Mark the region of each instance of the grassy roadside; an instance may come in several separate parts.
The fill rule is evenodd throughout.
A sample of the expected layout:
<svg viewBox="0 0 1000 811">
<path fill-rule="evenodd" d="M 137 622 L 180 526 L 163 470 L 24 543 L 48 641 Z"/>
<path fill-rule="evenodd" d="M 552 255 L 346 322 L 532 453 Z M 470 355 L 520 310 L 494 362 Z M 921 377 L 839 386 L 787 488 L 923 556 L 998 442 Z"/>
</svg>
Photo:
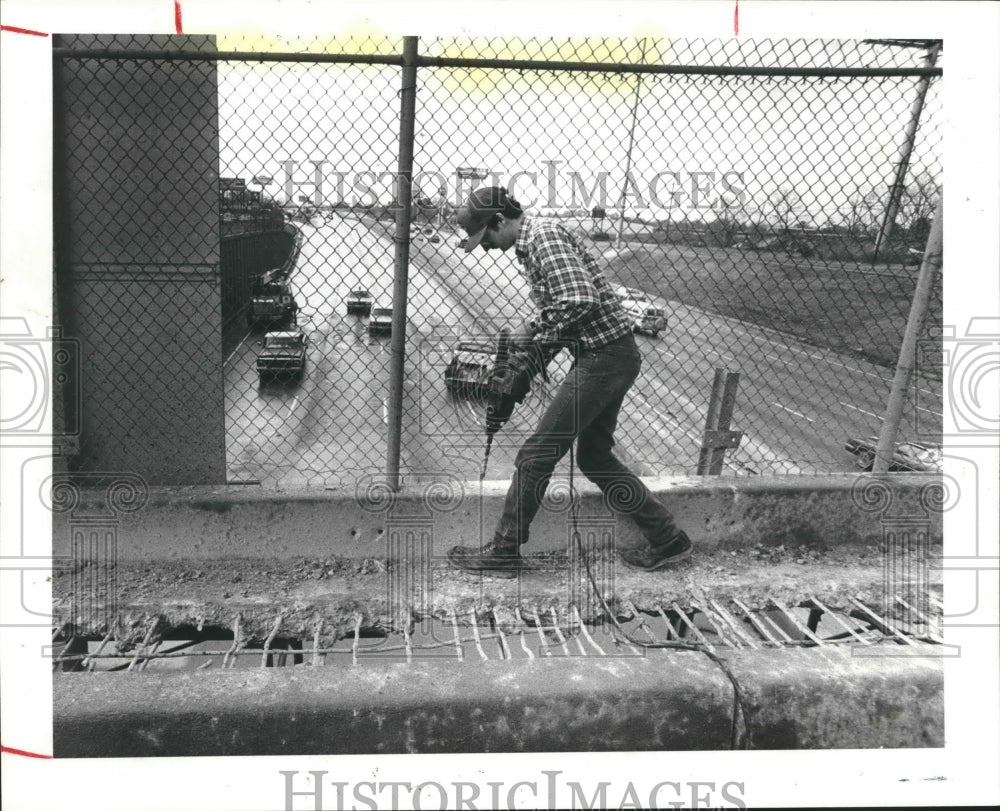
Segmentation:
<svg viewBox="0 0 1000 811">
<path fill-rule="evenodd" d="M 892 369 L 896 366 L 915 288 L 918 268 L 911 266 L 820 260 L 737 248 L 705 247 L 638 242 L 627 239 L 625 248 L 601 262 L 610 281 L 645 290 L 649 294 L 794 336 L 809 344 Z M 452 242 L 458 237 L 445 230 L 441 243 L 414 246 L 412 259 L 431 272 L 461 300 L 480 302 L 482 316 L 480 327 L 492 333 L 504 323 L 517 324 L 530 309 L 526 288 L 515 267 L 484 261 L 466 264 Z M 921 335 L 921 341 L 937 344 L 943 318 L 941 280 L 939 275 Z M 920 364 L 925 353 L 919 352 L 917 374 L 940 380 L 940 370 Z M 596 257 L 609 247 L 607 243 L 590 245 Z M 433 253 L 446 260 L 442 265 L 429 259 Z"/>
<path fill-rule="evenodd" d="M 812 260 L 779 254 L 767 254 L 733 248 L 700 248 L 676 245 L 632 245 L 605 261 L 610 280 L 646 290 L 650 294 L 796 336 L 807 343 L 892 368 L 896 364 L 915 288 L 917 268 Z M 942 320 L 940 277 L 921 336 L 929 339 Z"/>
</svg>

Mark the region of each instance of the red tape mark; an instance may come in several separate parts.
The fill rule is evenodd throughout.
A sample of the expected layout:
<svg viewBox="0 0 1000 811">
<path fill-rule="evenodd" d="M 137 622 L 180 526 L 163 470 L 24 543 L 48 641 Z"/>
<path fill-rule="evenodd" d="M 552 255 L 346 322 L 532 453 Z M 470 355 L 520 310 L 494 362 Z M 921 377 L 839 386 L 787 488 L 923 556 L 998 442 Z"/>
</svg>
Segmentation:
<svg viewBox="0 0 1000 811">
<path fill-rule="evenodd" d="M 736 0 L 735 4 L 734 17 L 734 35 L 739 35 L 739 0 Z"/>
<path fill-rule="evenodd" d="M 39 754 L 5 746 L 0 746 L 0 750 L 4 753 L 13 754 L 31 758 L 46 759 L 53 759 L 52 755 Z"/>
<path fill-rule="evenodd" d="M 182 12 L 180 0 L 174 0 L 175 22 L 176 33 L 179 35 L 183 34 L 182 21 Z"/>
<path fill-rule="evenodd" d="M 42 37 L 49 37 L 48 33 L 12 26 L 0 25 L 0 31 L 4 31 Z"/>
</svg>

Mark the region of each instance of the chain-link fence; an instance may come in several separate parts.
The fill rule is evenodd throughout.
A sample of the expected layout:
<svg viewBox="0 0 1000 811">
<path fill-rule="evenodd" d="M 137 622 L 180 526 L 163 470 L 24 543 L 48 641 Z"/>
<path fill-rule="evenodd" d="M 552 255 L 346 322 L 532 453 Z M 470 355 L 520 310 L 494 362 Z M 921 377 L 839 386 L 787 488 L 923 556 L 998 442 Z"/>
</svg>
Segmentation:
<svg viewBox="0 0 1000 811">
<path fill-rule="evenodd" d="M 178 301 L 182 287 L 153 295 L 150 306 L 177 306 L 176 332 L 152 336 L 165 349 L 186 337 L 215 343 L 219 350 L 198 355 L 191 379 L 218 381 L 225 440 L 225 480 L 274 486 L 317 485 L 348 490 L 384 475 L 392 447 L 393 397 L 402 397 L 399 468 L 404 481 L 477 477 L 485 417 L 479 386 L 490 370 L 497 332 L 532 315 L 527 285 L 513 255 L 463 251 L 455 211 L 476 184 L 504 185 L 537 217 L 553 217 L 582 238 L 635 322 L 644 368 L 623 407 L 617 435 L 619 452 L 640 474 L 693 474 L 698 464 L 716 369 L 740 374 L 730 427 L 743 433 L 739 447 L 726 452 L 726 474 L 820 473 L 868 465 L 882 421 L 941 182 L 940 42 L 922 41 L 421 40 L 418 44 L 414 138 L 409 263 L 397 266 L 401 93 L 405 91 L 402 40 L 206 40 L 201 48 L 144 41 L 141 59 L 124 40 L 101 47 L 70 37 L 57 41 L 57 60 L 71 76 L 70 115 L 112 92 L 125 117 L 150 127 L 131 142 L 162 138 L 191 141 L 171 155 L 176 174 L 203 179 L 218 131 L 212 210 L 200 213 L 205 196 L 180 190 L 164 198 L 184 223 L 208 218 L 219 243 L 220 322 L 205 327 L 203 300 Z M 919 359 L 897 440 L 933 446 L 941 433 L 941 376 Z M 509 477 L 517 448 L 571 364 L 564 353 L 498 438 L 490 464 L 491 478 Z M 218 86 L 190 121 L 204 120 L 205 132 L 169 132 L 172 106 L 190 104 L 163 94 L 147 97 L 142 72 L 155 77 L 197 76 Z M 934 344 L 941 327 L 941 278 L 937 275 L 922 335 Z M 108 146 L 66 140 L 62 146 L 82 167 Z M 71 333 L 75 309 L 93 303 L 63 275 L 76 294 L 59 298 Z M 82 398 L 98 347 L 83 347 Z M 903 446 L 898 466 L 921 466 L 920 448 Z M 136 379 L 156 374 L 155 364 L 114 369 Z M 104 435 L 83 433 L 80 460 Z M 91 387 L 94 410 L 115 390 Z M 402 379 L 393 381 L 393 353 L 403 352 Z M 124 316 L 140 322 L 149 315 L 124 306 Z M 133 217 L 154 215 L 137 205 Z"/>
</svg>

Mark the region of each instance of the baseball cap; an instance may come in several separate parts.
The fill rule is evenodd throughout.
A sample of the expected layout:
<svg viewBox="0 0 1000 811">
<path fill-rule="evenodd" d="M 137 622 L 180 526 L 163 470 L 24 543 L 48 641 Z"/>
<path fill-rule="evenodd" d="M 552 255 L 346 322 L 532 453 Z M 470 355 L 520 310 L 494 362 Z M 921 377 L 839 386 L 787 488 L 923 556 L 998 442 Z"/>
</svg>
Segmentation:
<svg viewBox="0 0 1000 811">
<path fill-rule="evenodd" d="M 465 244 L 465 251 L 470 252 L 479 244 L 492 218 L 498 213 L 502 214 L 513 209 L 519 212 L 521 208 L 517 201 L 502 187 L 492 186 L 477 189 L 470 194 L 465 205 L 458 214 L 457 222 L 468 234 Z"/>
</svg>

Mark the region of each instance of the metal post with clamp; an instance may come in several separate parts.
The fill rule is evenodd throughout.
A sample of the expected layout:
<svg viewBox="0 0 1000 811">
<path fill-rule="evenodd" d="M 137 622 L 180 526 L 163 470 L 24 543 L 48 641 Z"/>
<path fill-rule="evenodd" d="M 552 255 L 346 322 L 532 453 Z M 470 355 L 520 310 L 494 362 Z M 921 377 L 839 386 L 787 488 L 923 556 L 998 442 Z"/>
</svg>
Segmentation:
<svg viewBox="0 0 1000 811">
<path fill-rule="evenodd" d="M 721 368 L 716 368 L 696 474 L 701 475 L 719 475 L 722 469 L 726 449 L 734 449 L 739 447 L 743 435 L 742 431 L 730 430 L 740 375 Z"/>
</svg>

